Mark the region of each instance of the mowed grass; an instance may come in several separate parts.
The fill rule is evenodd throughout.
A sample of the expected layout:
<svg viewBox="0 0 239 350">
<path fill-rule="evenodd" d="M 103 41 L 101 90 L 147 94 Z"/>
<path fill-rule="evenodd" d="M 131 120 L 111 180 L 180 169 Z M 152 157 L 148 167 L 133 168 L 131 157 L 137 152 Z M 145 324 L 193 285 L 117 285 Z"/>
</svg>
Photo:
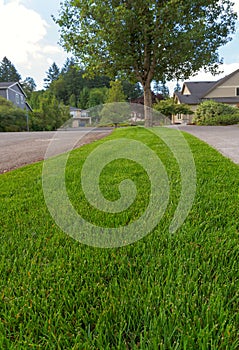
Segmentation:
<svg viewBox="0 0 239 350">
<path fill-rule="evenodd" d="M 149 187 L 147 175 L 143 169 L 132 162 L 120 160 L 107 166 L 102 175 L 101 187 L 107 198 L 114 200 L 119 196 L 117 183 L 130 176 L 137 184 L 138 194 L 135 205 L 121 215 L 103 214 L 87 205 L 79 183 L 80 169 L 88 155 L 98 145 L 108 140 L 126 137 L 144 142 L 156 152 L 166 167 L 170 184 L 170 200 L 166 213 L 154 231 L 136 243 L 120 248 L 103 249 L 86 246 L 76 241 L 59 229 L 51 217 L 45 204 L 42 188 L 42 162 L 0 176 L 1 212 L 0 279 L 0 349 L 194 349 L 239 349 L 239 343 L 239 167 L 193 136 L 185 135 L 194 156 L 197 172 L 197 191 L 193 206 L 185 222 L 175 234 L 169 234 L 169 226 L 180 197 L 180 172 L 176 161 L 167 146 L 151 133 L 142 127 L 115 131 L 111 136 L 72 152 L 67 166 L 66 177 L 69 196 L 80 214 L 90 221 L 104 225 L 123 225 L 140 216 L 147 205 Z M 171 133 L 170 129 L 165 129 L 165 133 Z"/>
</svg>

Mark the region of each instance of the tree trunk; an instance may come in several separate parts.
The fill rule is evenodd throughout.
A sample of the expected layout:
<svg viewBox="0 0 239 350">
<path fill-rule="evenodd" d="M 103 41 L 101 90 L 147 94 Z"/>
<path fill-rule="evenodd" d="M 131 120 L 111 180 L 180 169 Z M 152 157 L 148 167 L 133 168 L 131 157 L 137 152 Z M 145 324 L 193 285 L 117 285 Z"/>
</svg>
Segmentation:
<svg viewBox="0 0 239 350">
<path fill-rule="evenodd" d="M 150 83 L 146 83 L 144 87 L 144 113 L 145 123 L 145 127 L 151 127 L 153 126 L 152 113 L 152 95 L 150 85 Z"/>
</svg>

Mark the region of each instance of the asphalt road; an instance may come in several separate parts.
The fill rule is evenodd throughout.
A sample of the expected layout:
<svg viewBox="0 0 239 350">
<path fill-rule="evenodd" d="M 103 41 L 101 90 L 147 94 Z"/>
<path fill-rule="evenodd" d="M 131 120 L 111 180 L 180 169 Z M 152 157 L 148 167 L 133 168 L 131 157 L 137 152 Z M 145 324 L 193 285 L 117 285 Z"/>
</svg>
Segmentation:
<svg viewBox="0 0 239 350">
<path fill-rule="evenodd" d="M 106 136 L 113 130 L 111 129 L 103 128 L 95 129 L 80 128 L 67 131 L 51 132 L 32 132 L 10 133 L 0 133 L 0 174 L 22 166 L 42 160 L 47 156 L 51 156 L 62 153 L 85 144 Z M 239 165 L 239 126 L 202 126 L 186 126 L 171 126 L 187 132 L 206 142 L 227 157 Z"/>
<path fill-rule="evenodd" d="M 70 149 L 80 147 L 80 146 L 106 136 L 113 130 L 109 128 L 90 129 L 84 128 L 78 128 L 77 130 L 50 132 L 24 132 L 4 133 L 0 133 L 0 174 L 22 166 L 42 160 L 45 158 L 48 149 L 51 144 L 49 156 L 51 156 L 66 152 Z"/>
<path fill-rule="evenodd" d="M 191 134 L 204 141 L 216 149 L 222 154 L 226 157 L 231 159 L 235 163 L 239 164 L 239 125 L 225 126 L 192 126 L 186 125 L 188 126 L 178 126 L 177 129 L 185 131 Z"/>
</svg>

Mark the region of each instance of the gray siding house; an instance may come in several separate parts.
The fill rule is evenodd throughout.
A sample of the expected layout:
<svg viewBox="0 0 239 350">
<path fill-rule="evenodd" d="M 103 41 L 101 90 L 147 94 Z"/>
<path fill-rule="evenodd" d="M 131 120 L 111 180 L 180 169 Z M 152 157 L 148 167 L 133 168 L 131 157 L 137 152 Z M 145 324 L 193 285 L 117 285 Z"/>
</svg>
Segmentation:
<svg viewBox="0 0 239 350">
<path fill-rule="evenodd" d="M 14 103 L 15 106 L 19 108 L 24 109 L 28 111 L 32 111 L 32 109 L 26 100 L 26 95 L 23 90 L 19 82 L 0 82 L 0 96 L 1 96 Z"/>
</svg>

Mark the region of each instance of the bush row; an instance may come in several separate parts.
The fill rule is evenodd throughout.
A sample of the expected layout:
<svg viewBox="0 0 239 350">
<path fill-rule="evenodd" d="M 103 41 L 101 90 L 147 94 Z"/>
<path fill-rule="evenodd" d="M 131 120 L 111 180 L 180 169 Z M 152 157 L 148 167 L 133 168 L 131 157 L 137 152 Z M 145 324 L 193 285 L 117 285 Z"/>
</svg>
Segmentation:
<svg viewBox="0 0 239 350">
<path fill-rule="evenodd" d="M 239 122 L 239 109 L 235 107 L 225 104 L 216 102 L 212 100 L 210 100 L 202 103 L 197 109 L 194 117 L 193 122 L 198 125 L 227 125 L 238 124 Z"/>
</svg>

